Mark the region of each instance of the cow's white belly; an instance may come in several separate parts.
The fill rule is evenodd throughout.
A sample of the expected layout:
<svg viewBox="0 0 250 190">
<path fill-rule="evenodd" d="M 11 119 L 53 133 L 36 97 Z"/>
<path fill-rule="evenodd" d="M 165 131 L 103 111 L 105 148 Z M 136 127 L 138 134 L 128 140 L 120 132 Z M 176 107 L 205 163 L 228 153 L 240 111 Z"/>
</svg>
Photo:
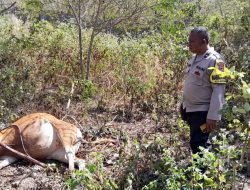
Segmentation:
<svg viewBox="0 0 250 190">
<path fill-rule="evenodd" d="M 37 139 L 36 146 L 38 146 L 42 148 L 46 148 L 50 147 L 54 145 L 55 137 L 56 137 L 55 133 L 54 128 L 49 122 L 42 120 L 40 126 L 40 130 L 38 132 L 39 135 Z"/>
<path fill-rule="evenodd" d="M 56 145 L 60 144 L 60 139 L 59 139 L 55 129 L 51 123 L 45 120 L 40 120 L 35 122 L 32 126 L 33 133 L 31 134 L 25 133 L 25 129 L 23 130 L 24 144 L 26 149 L 31 156 L 35 158 L 45 158 L 49 155 L 56 149 Z"/>
</svg>

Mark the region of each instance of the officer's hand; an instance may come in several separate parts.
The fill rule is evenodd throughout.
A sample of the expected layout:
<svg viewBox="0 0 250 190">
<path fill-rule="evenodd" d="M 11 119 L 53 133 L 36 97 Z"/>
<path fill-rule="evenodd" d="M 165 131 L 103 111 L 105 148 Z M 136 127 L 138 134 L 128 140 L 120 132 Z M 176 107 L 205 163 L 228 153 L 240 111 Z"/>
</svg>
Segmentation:
<svg viewBox="0 0 250 190">
<path fill-rule="evenodd" d="M 206 121 L 206 131 L 209 132 L 210 132 L 216 128 L 216 120 L 212 120 L 208 119 Z"/>
</svg>

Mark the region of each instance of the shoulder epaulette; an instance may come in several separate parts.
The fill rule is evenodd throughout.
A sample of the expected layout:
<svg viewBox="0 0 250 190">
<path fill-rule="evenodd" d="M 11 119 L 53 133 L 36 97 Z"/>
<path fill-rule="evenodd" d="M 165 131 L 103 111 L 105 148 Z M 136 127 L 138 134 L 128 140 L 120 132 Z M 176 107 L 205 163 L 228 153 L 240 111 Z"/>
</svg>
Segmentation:
<svg viewBox="0 0 250 190">
<path fill-rule="evenodd" d="M 212 56 L 213 55 L 217 58 L 215 59 L 220 59 L 221 58 L 220 54 L 216 52 L 212 52 Z"/>
</svg>

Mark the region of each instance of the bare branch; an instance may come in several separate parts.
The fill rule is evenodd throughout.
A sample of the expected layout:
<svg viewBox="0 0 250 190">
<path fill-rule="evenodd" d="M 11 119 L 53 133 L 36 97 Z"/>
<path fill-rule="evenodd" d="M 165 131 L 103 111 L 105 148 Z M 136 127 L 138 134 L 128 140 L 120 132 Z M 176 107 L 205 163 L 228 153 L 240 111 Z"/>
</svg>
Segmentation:
<svg viewBox="0 0 250 190">
<path fill-rule="evenodd" d="M 66 1 L 68 2 L 69 6 L 72 11 L 78 26 L 80 26 L 80 19 L 79 21 L 80 17 L 79 19 L 75 11 L 75 10 L 70 1 L 71 0 Z"/>
<path fill-rule="evenodd" d="M 131 12 L 131 14 L 121 17 L 119 17 L 115 19 L 110 19 L 105 21 L 101 24 L 99 28 L 97 28 L 97 31 L 100 32 L 104 29 L 107 29 L 109 27 L 113 27 L 119 24 L 124 21 L 131 19 L 131 18 L 136 16 L 137 14 L 141 13 L 147 9 L 147 7 L 139 7 L 139 6 Z"/>
<path fill-rule="evenodd" d="M 7 11 L 11 8 L 17 3 L 15 2 L 13 3 L 8 7 L 0 11 L 0 15 L 4 14 L 3 13 Z"/>
</svg>

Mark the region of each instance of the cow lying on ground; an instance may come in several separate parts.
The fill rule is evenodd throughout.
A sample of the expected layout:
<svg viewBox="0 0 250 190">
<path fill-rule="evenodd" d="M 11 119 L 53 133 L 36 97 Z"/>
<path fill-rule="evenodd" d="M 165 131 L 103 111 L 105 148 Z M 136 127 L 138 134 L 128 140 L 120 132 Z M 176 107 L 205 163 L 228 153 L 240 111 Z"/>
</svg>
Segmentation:
<svg viewBox="0 0 250 190">
<path fill-rule="evenodd" d="M 74 164 L 77 164 L 81 171 L 84 167 L 84 160 L 83 160 L 74 156 L 78 150 L 81 143 L 82 134 L 79 129 L 75 126 L 67 122 L 60 120 L 49 114 L 45 113 L 35 113 L 23 117 L 18 120 L 8 127 L 0 131 L 0 142 L 20 152 L 39 160 L 46 159 L 52 159 L 60 161 L 69 164 L 69 170 L 74 170 Z M 20 159 L 17 155 L 12 152 L 7 150 L 0 146 L 0 169 Z"/>
</svg>

